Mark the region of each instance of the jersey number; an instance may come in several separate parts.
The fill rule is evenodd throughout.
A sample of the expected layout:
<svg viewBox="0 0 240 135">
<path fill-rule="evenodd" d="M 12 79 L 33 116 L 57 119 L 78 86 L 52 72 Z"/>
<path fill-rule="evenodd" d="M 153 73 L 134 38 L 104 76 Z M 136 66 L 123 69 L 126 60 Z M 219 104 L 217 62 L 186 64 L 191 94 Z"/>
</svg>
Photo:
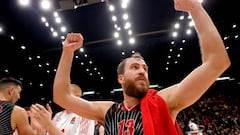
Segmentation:
<svg viewBox="0 0 240 135">
<path fill-rule="evenodd" d="M 130 119 L 131 120 L 127 120 L 126 123 L 124 120 L 120 122 L 119 121 L 118 127 L 119 125 L 119 130 L 118 135 L 133 135 L 134 131 L 134 120 Z"/>
</svg>

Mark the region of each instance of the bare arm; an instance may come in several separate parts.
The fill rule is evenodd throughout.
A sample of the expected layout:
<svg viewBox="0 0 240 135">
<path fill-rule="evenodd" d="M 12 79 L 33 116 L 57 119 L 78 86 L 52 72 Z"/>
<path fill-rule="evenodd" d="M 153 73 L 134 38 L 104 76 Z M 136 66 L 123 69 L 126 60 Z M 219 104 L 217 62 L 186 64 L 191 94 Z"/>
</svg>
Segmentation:
<svg viewBox="0 0 240 135">
<path fill-rule="evenodd" d="M 69 111 L 73 112 L 82 116 L 86 118 L 98 120 L 104 122 L 104 120 L 105 114 L 107 110 L 112 104 L 112 102 L 90 102 L 72 95 L 70 91 L 70 82 L 71 84 L 70 75 L 71 69 L 74 53 L 74 51 L 82 47 L 83 42 L 83 38 L 81 34 L 77 33 L 72 33 L 67 35 L 67 37 L 64 42 L 62 55 L 61 56 L 54 82 L 53 90 L 53 94 L 54 102 Z"/>
<path fill-rule="evenodd" d="M 18 134 L 19 135 L 37 135 L 37 133 L 30 125 L 28 119 L 28 115 L 25 109 L 18 106 L 15 106 L 13 110 L 11 121 L 13 129 L 17 128 Z"/>
<path fill-rule="evenodd" d="M 173 119 L 175 119 L 178 112 L 187 107 L 191 105 L 199 99 L 208 89 L 221 74 L 230 66 L 230 62 L 222 40 L 220 35 L 216 28 L 211 19 L 202 6 L 197 0 L 174 0 L 175 4 L 175 9 L 179 10 L 186 11 L 191 15 L 194 22 L 196 30 L 198 34 L 202 57 L 202 64 L 194 70 L 184 79 L 180 83 L 165 89 L 165 90 L 158 92 L 166 101 L 168 105 Z"/>
</svg>

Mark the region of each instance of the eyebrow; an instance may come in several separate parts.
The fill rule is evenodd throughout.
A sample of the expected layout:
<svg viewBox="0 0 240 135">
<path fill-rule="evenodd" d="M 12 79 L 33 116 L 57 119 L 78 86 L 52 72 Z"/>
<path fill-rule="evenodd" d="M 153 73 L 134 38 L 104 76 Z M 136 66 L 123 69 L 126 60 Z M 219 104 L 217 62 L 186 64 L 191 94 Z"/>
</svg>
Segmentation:
<svg viewBox="0 0 240 135">
<path fill-rule="evenodd" d="M 148 69 L 148 65 L 146 63 L 142 64 L 135 62 L 133 63 L 131 63 L 130 66 L 135 65 L 142 65 Z"/>
</svg>

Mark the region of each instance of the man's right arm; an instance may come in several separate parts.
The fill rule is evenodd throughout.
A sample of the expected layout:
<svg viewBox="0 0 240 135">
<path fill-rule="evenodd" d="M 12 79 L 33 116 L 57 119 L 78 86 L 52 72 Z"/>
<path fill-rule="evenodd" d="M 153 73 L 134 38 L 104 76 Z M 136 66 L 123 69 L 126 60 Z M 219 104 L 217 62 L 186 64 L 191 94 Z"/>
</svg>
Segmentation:
<svg viewBox="0 0 240 135">
<path fill-rule="evenodd" d="M 108 109 L 113 103 L 114 102 L 91 102 L 75 96 L 71 94 L 70 88 L 71 82 L 70 75 L 73 58 L 75 50 L 80 49 L 78 48 L 82 47 L 83 42 L 83 38 L 81 34 L 77 33 L 70 33 L 72 34 L 68 34 L 64 42 L 62 53 L 60 60 L 55 77 L 53 88 L 53 98 L 55 103 L 59 105 L 63 108 L 67 110 L 75 113 L 86 118 L 91 119 L 98 120 L 104 122 L 105 116 L 105 114 Z"/>
</svg>

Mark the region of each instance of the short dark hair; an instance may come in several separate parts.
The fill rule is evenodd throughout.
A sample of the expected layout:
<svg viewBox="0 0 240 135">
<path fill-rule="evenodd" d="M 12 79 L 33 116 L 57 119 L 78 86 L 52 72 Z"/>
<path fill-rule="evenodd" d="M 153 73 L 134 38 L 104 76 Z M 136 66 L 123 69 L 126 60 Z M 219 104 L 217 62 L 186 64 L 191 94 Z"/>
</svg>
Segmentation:
<svg viewBox="0 0 240 135">
<path fill-rule="evenodd" d="M 119 64 L 117 68 L 117 72 L 118 76 L 119 74 L 123 74 L 124 72 L 124 68 L 125 64 L 128 59 L 133 58 L 143 59 L 144 61 L 144 59 L 139 52 L 136 52 L 132 54 L 131 57 L 126 58 L 122 60 Z"/>
<path fill-rule="evenodd" d="M 22 82 L 19 80 L 12 77 L 2 77 L 4 78 L 0 79 L 0 88 L 4 85 L 9 84 L 13 84 L 21 87 L 22 89 L 23 87 Z"/>
</svg>

